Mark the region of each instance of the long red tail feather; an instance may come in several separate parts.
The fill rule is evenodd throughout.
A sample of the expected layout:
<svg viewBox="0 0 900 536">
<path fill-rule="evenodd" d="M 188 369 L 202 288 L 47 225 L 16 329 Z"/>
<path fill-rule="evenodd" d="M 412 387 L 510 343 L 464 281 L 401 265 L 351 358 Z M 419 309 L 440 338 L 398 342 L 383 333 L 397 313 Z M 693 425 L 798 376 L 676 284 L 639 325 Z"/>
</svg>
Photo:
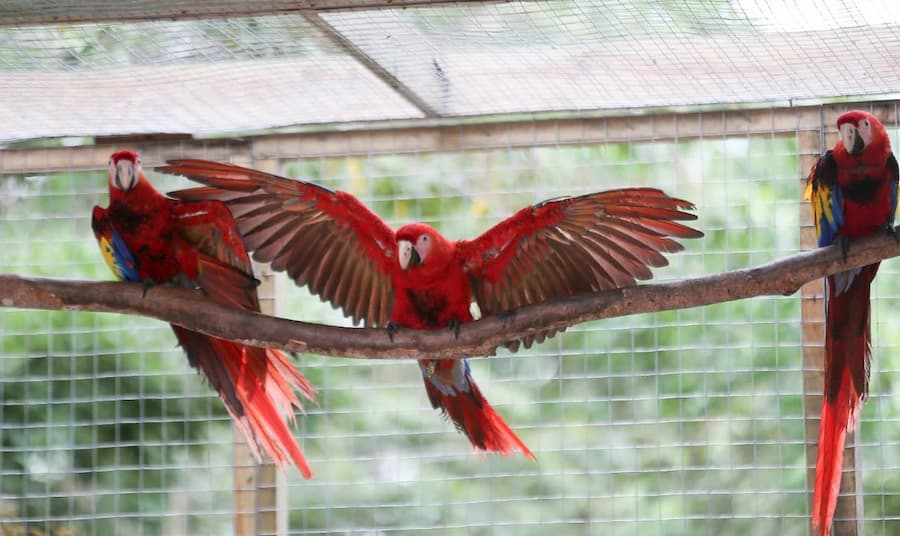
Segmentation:
<svg viewBox="0 0 900 536">
<path fill-rule="evenodd" d="M 853 431 L 862 402 L 867 393 L 870 344 L 869 310 L 870 306 L 870 287 L 878 266 L 873 265 L 862 268 L 847 286 L 848 273 L 839 274 L 829 278 L 829 294 L 827 308 L 825 356 L 826 364 L 825 390 L 820 425 L 813 504 L 812 521 L 821 536 L 829 535 L 840 490 L 841 475 L 846 436 L 849 431 Z"/>
<path fill-rule="evenodd" d="M 475 448 L 507 455 L 520 451 L 528 458 L 534 461 L 536 457 L 511 429 L 483 396 L 474 380 L 466 373 L 469 392 L 456 392 L 451 395 L 441 391 L 427 377 L 424 382 L 427 393 L 433 407 L 441 410 L 470 441 Z"/>
<path fill-rule="evenodd" d="M 840 489 L 841 475 L 846 434 L 852 427 L 848 425 L 852 420 L 855 425 L 855 418 L 859 408 L 858 403 L 851 414 L 849 403 L 829 403 L 826 399 L 823 403 L 820 425 L 812 517 L 814 525 L 822 536 L 827 536 L 830 532 L 832 522 Z M 852 382 L 847 372 L 841 395 L 850 395 L 843 389 L 847 387 L 852 390 Z"/>
<path fill-rule="evenodd" d="M 263 450 L 283 469 L 288 459 L 292 460 L 306 479 L 312 476 L 311 468 L 285 422 L 285 417 L 295 424 L 293 408 L 304 410 L 294 391 L 298 391 L 310 400 L 314 400 L 314 388 L 280 351 L 247 346 L 197 333 L 172 325 L 173 329 L 181 345 L 187 353 L 191 364 L 202 371 L 220 396 L 233 420 L 241 431 L 256 459 L 261 462 Z"/>
</svg>

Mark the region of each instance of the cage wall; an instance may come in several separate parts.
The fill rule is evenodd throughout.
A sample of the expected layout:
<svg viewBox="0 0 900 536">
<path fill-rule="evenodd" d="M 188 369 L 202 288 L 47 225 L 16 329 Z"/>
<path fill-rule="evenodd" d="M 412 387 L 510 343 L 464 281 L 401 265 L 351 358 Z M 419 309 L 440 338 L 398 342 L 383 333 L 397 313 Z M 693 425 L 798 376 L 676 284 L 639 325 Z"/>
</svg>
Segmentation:
<svg viewBox="0 0 900 536">
<path fill-rule="evenodd" d="M 411 361 L 363 361 L 300 355 L 296 363 L 320 390 L 320 403 L 300 418 L 296 434 L 316 473 L 308 482 L 292 467 L 287 474 L 285 514 L 288 534 L 372 533 L 489 534 L 601 533 L 606 534 L 806 534 L 809 522 L 807 435 L 805 398 L 817 392 L 804 384 L 803 349 L 806 337 L 799 294 L 584 323 L 528 351 L 471 361 L 473 374 L 486 396 L 538 458 L 482 456 L 429 406 L 417 367 Z M 655 271 L 655 281 L 677 280 L 766 262 L 801 250 L 801 225 L 809 222 L 800 194 L 808 158 L 821 152 L 833 117 L 843 106 L 416 128 L 268 136 L 229 140 L 137 143 L 147 169 L 171 157 L 201 157 L 253 165 L 353 192 L 393 225 L 425 220 L 452 238 L 472 237 L 522 207 L 548 198 L 626 186 L 654 186 L 695 203 L 704 238 L 686 242 L 686 251 L 669 256 L 670 266 Z M 0 363 L 0 528 L 55 534 L 220 534 L 234 532 L 237 509 L 231 424 L 218 398 L 188 364 L 167 326 L 155 320 L 121 315 L 0 309 L 3 358 Z M 90 230 L 90 206 L 106 203 L 106 158 L 118 146 L 83 146 L 0 150 L 1 272 L 71 278 L 110 279 Z M 871 394 L 861 419 L 862 518 L 868 530 L 887 534 L 898 530 L 900 436 L 895 391 L 900 385 L 896 266 L 885 261 L 873 289 L 873 368 Z M 275 297 L 280 314 L 297 319 L 347 324 L 340 314 L 280 276 Z M 892 103 L 876 107 L 897 140 L 897 109 Z M 149 178 L 163 191 L 185 185 L 182 180 L 153 173 Z"/>
</svg>

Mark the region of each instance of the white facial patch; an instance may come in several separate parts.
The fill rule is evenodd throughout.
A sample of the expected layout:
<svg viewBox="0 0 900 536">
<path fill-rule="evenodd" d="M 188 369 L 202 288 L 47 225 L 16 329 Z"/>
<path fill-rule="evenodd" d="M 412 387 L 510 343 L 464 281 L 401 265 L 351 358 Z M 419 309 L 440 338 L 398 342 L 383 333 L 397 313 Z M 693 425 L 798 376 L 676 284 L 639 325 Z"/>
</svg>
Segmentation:
<svg viewBox="0 0 900 536">
<path fill-rule="evenodd" d="M 872 139 L 872 128 L 871 123 L 868 119 L 864 119 L 859 122 L 858 130 L 859 134 L 862 139 L 865 146 L 868 147 Z"/>
<path fill-rule="evenodd" d="M 856 137 L 857 129 L 853 124 L 849 123 L 845 123 L 840 126 L 839 133 L 842 142 L 845 148 L 849 151 L 853 148 L 855 141 Z"/>
<path fill-rule="evenodd" d="M 420 262 L 424 264 L 425 261 L 430 251 L 432 241 L 428 234 L 422 234 L 418 239 L 416 245 L 416 250 L 420 258 Z"/>
</svg>

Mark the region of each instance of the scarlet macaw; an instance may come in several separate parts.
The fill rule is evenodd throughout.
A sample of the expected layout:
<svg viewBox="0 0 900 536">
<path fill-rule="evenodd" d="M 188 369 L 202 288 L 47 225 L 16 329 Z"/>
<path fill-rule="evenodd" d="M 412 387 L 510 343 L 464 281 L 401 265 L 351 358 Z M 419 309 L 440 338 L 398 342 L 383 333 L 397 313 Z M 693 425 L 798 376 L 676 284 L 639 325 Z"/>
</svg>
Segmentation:
<svg viewBox="0 0 900 536">
<path fill-rule="evenodd" d="M 846 433 L 853 430 L 862 402 L 867 395 L 870 357 L 870 286 L 880 264 L 877 263 L 828 276 L 826 280 L 826 306 L 825 383 L 819 436 L 813 504 L 812 522 L 823 536 L 830 532 L 840 486 L 841 470 Z M 887 230 L 893 234 L 893 223 L 897 205 L 898 163 L 891 151 L 887 130 L 878 119 L 867 112 L 855 110 L 844 113 L 837 120 L 839 139 L 833 148 L 820 157 L 808 176 L 805 198 L 810 200 L 819 247 L 838 242 L 845 251 L 851 239 Z"/>
<path fill-rule="evenodd" d="M 108 209 L 94 206 L 92 226 L 105 260 L 118 279 L 144 283 L 146 287 L 166 283 L 200 289 L 210 299 L 218 303 L 251 311 L 260 311 L 250 260 L 231 214 L 222 203 L 211 201 L 188 203 L 166 197 L 155 190 L 143 173 L 139 156 L 134 151 L 122 150 L 111 155 L 108 172 L 110 204 Z M 261 462 L 263 450 L 282 468 L 289 457 L 308 479 L 312 470 L 283 419 L 283 412 L 295 423 L 291 406 L 303 409 L 294 389 L 313 401 L 314 389 L 281 351 L 247 346 L 197 333 L 172 324 L 177 339 L 186 352 L 190 364 L 202 372 L 219 395 L 257 460 Z"/>
<path fill-rule="evenodd" d="M 298 285 L 308 285 L 311 291 L 339 308 L 354 321 L 387 328 L 389 335 L 399 327 L 423 329 L 454 328 L 473 320 L 470 306 L 474 300 L 483 316 L 552 298 L 634 284 L 636 279 L 650 279 L 650 267 L 668 264 L 661 252 L 676 252 L 683 247 L 670 237 L 695 238 L 703 234 L 676 221 L 696 218 L 680 210 L 693 208 L 691 204 L 650 188 L 633 188 L 550 200 L 525 208 L 473 240 L 450 241 L 433 228 L 421 223 L 407 224 L 395 231 L 351 194 L 242 167 L 199 160 L 173 160 L 159 171 L 180 174 L 208 185 L 171 194 L 188 201 L 221 200 L 231 209 L 255 259 L 272 263 L 273 270 L 286 270 Z M 508 454 L 518 450 L 533 460 L 531 452 L 483 397 L 465 360 L 424 360 L 419 363 L 430 405 L 447 415 L 476 448 Z M 524 338 L 525 347 L 556 333 L 553 329 Z"/>
</svg>

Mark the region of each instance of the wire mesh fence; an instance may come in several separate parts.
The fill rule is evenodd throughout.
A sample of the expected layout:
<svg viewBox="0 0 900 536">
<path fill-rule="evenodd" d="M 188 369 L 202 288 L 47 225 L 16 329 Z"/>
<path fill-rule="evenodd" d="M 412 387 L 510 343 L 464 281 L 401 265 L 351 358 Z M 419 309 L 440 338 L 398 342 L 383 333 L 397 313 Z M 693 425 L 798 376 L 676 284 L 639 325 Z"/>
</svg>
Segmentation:
<svg viewBox="0 0 900 536">
<path fill-rule="evenodd" d="M 311 481 L 288 469 L 285 505 L 236 502 L 231 490 L 238 488 L 229 419 L 220 402 L 188 364 L 166 325 L 155 320 L 121 315 L 0 309 L 2 352 L 0 394 L 0 531 L 51 534 L 221 534 L 235 531 L 235 517 L 245 509 L 282 509 L 288 534 L 378 533 L 487 534 L 601 533 L 606 534 L 806 534 L 809 524 L 806 417 L 804 374 L 801 301 L 797 294 L 581 324 L 530 350 L 472 361 L 473 374 L 487 397 L 538 458 L 480 456 L 427 402 L 418 368 L 410 362 L 365 362 L 301 355 L 296 362 L 320 391 L 320 402 L 300 418 L 296 434 L 316 473 Z M 146 169 L 172 157 L 202 157 L 266 166 L 356 194 L 392 225 L 425 220 L 452 238 L 472 237 L 522 207 L 550 197 L 635 185 L 655 186 L 697 203 L 697 227 L 707 233 L 654 274 L 662 282 L 762 263 L 800 250 L 801 222 L 808 221 L 800 197 L 803 158 L 821 151 L 799 140 L 817 139 L 821 128 L 796 118 L 823 115 L 827 131 L 833 108 L 756 113 L 690 114 L 606 121 L 510 123 L 492 126 L 490 143 L 478 144 L 477 129 L 446 127 L 324 135 L 283 135 L 232 141 L 140 143 Z M 112 146 L 0 150 L 1 273 L 109 279 L 88 223 L 91 205 L 106 203 L 105 163 Z M 863 521 L 870 533 L 889 534 L 898 531 L 900 412 L 893 392 L 900 386 L 900 343 L 894 329 L 899 293 L 894 262 L 885 262 L 873 289 L 873 370 L 871 396 L 863 411 L 860 436 Z M 280 276 L 275 294 L 281 314 L 297 319 L 347 324 L 341 315 Z M 182 186 L 181 179 L 151 173 L 161 191 Z M 889 125 L 896 136 L 896 108 L 889 106 Z"/>
<path fill-rule="evenodd" d="M 847 96 L 870 97 L 900 93 L 900 70 L 895 52 L 900 46 L 900 10 L 889 0 L 775 3 L 761 0 L 654 2 L 616 0 L 458 3 L 397 0 L 390 2 L 309 2 L 285 0 L 263 4 L 218 0 L 199 2 L 189 14 L 174 2 L 49 1 L 0 3 L 0 102 L 20 103 L 14 107 L 0 107 L 0 141 L 55 136 L 96 136 L 127 133 L 170 133 L 210 135 L 324 123 L 532 113 L 578 113 L 628 109 L 708 105 L 790 103 Z"/>
</svg>

